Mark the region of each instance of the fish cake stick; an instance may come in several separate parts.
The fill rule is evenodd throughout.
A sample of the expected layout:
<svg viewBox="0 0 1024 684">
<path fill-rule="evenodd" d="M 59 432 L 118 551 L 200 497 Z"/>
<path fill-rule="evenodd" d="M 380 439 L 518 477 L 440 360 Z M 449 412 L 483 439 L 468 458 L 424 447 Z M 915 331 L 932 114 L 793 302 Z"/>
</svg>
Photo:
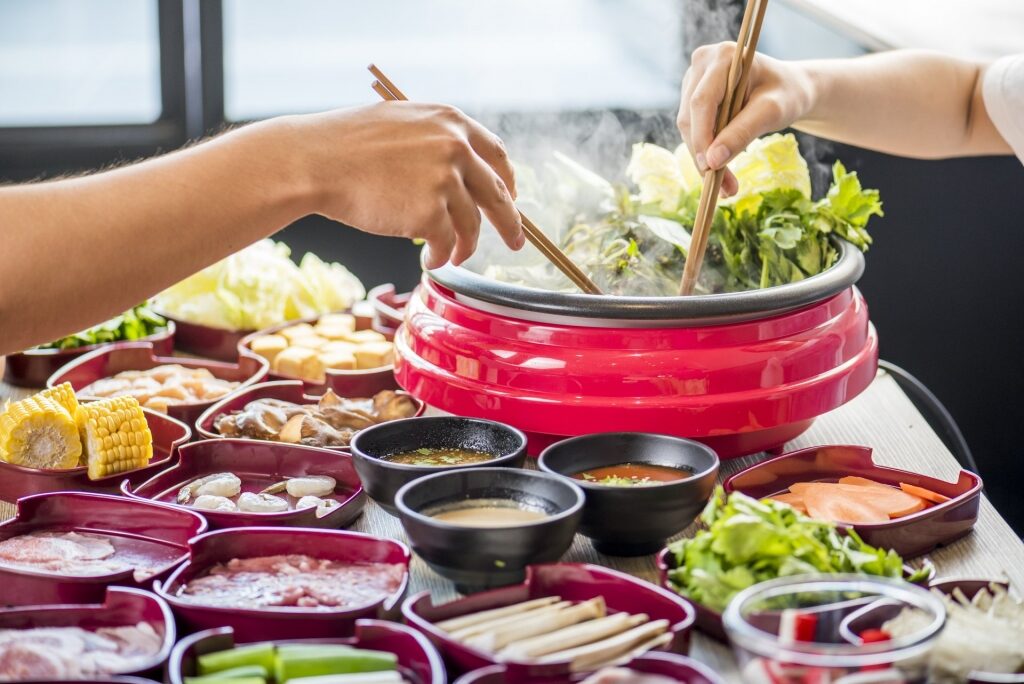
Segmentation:
<svg viewBox="0 0 1024 684">
<path fill-rule="evenodd" d="M 476 636 L 466 641 L 466 645 L 493 653 L 516 641 L 551 632 L 574 624 L 605 616 L 605 604 L 602 596 L 558 611 L 550 615 L 543 615 L 520 621 L 515 624 L 503 626 Z"/>
<path fill-rule="evenodd" d="M 469 638 L 500 627 L 506 627 L 520 623 L 525 620 L 533 619 L 541 615 L 551 615 L 572 605 L 570 601 L 560 601 L 560 602 L 508 617 L 499 617 L 459 630 L 448 633 L 452 638 L 460 641 L 464 641 Z"/>
<path fill-rule="evenodd" d="M 447 632 L 451 632 L 475 625 L 495 618 L 511 616 L 518 613 L 524 612 L 555 603 L 560 602 L 560 597 L 550 596 L 531 600 L 499 608 L 481 611 L 445 620 L 434 624 L 437 628 Z"/>
<path fill-rule="evenodd" d="M 574 671 L 586 670 L 590 664 L 602 662 L 616 658 L 658 635 L 668 630 L 669 622 L 663 619 L 644 624 L 627 631 L 606 639 L 570 649 L 552 653 L 538 659 L 540 663 L 558 662 L 568 660 L 572 662 L 570 668 Z"/>
<path fill-rule="evenodd" d="M 588 621 L 535 637 L 511 644 L 499 653 L 502 660 L 516 660 L 538 657 L 604 639 L 642 624 L 648 621 L 648 616 L 644 614 L 631 615 L 626 613 L 617 613 L 606 617 Z"/>
</svg>

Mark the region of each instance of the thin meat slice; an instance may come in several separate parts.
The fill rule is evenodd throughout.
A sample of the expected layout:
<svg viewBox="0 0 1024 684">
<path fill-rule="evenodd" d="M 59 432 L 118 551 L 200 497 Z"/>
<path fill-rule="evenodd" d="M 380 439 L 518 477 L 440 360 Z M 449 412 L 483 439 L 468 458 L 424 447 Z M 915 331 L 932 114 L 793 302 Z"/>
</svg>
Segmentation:
<svg viewBox="0 0 1024 684">
<path fill-rule="evenodd" d="M 918 486 L 901 482 L 899 486 L 906 493 L 920 498 L 935 504 L 940 504 L 951 500 L 950 497 L 941 494 L 925 488 Z"/>
<path fill-rule="evenodd" d="M 845 476 L 838 480 L 838 484 L 854 485 L 879 488 L 891 488 L 889 485 L 875 481 L 870 479 L 857 476 Z"/>
<path fill-rule="evenodd" d="M 808 512 L 802 495 L 794 492 L 787 492 L 774 495 L 770 498 L 776 501 L 788 504 L 801 513 L 807 514 Z"/>
<path fill-rule="evenodd" d="M 809 515 L 815 519 L 851 523 L 880 523 L 889 521 L 889 517 L 885 510 L 862 493 L 846 491 L 841 485 L 827 483 L 804 483 L 800 490 Z M 862 492 L 868 488 L 853 486 Z"/>
</svg>

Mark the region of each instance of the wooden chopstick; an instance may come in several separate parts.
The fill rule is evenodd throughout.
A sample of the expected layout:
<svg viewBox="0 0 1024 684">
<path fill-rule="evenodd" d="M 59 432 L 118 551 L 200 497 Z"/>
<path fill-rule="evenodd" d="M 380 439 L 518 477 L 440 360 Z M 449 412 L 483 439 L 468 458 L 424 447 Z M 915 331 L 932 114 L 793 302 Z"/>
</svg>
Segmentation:
<svg viewBox="0 0 1024 684">
<path fill-rule="evenodd" d="M 578 287 L 587 294 L 603 294 L 598 286 L 541 230 L 527 217 L 520 210 L 519 213 L 526 238 L 552 263 Z M 396 101 L 408 99 L 396 85 L 375 65 L 371 64 L 368 68 L 372 75 L 377 79 L 372 85 L 373 90 L 383 99 Z"/>
<path fill-rule="evenodd" d="M 728 75 L 726 92 L 718 112 L 714 133 L 716 137 L 739 112 L 742 106 L 768 0 L 747 0 L 735 51 Z M 708 170 L 704 175 L 703 184 L 680 287 L 680 295 L 691 295 L 697 281 L 704 257 L 725 170 L 724 166 L 717 170 Z"/>
</svg>

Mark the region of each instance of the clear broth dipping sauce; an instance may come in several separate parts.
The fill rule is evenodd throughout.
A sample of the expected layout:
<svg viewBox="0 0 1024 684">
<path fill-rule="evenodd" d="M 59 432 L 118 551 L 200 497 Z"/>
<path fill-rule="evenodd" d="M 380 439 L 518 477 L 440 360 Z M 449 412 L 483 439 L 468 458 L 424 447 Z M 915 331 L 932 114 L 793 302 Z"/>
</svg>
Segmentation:
<svg viewBox="0 0 1024 684">
<path fill-rule="evenodd" d="M 540 509 L 528 506 L 510 499 L 472 499 L 453 505 L 447 505 L 426 514 L 436 520 L 461 526 L 478 527 L 512 527 L 538 521 L 548 517 L 548 513 Z"/>
<path fill-rule="evenodd" d="M 485 462 L 497 458 L 495 454 L 477 450 L 461 448 L 435 448 L 425 447 L 417 449 L 388 455 L 381 459 L 389 462 L 408 465 L 431 466 L 454 466 Z"/>
<path fill-rule="evenodd" d="M 642 463 L 626 463 L 595 468 L 575 473 L 572 478 L 594 484 L 623 487 L 638 487 L 656 485 L 685 479 L 692 476 L 692 472 L 680 467 L 667 466 Z"/>
</svg>

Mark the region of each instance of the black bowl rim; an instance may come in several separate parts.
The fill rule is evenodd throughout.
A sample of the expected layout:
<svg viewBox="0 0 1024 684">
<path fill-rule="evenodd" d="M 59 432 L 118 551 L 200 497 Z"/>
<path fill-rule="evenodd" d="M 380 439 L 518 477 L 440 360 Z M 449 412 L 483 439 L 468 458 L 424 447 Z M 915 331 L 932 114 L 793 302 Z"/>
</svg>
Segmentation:
<svg viewBox="0 0 1024 684">
<path fill-rule="evenodd" d="M 403 485 L 395 494 L 394 505 L 402 516 L 407 516 L 420 523 L 451 531 L 485 531 L 489 532 L 546 526 L 556 523 L 580 514 L 585 502 L 585 492 L 572 482 L 567 482 L 564 478 L 547 473 L 533 470 L 493 467 L 491 468 L 472 468 L 474 474 L 485 473 L 493 475 L 507 475 L 511 473 L 513 477 L 520 477 L 546 479 L 561 486 L 567 486 L 576 496 L 576 501 L 566 509 L 532 522 L 526 522 L 509 526 L 470 526 L 448 523 L 423 514 L 407 505 L 404 500 L 406 493 L 414 487 L 423 486 L 429 481 L 452 476 L 458 469 L 439 472 L 415 479 Z"/>
<path fill-rule="evenodd" d="M 515 460 L 524 454 L 527 447 L 527 437 L 524 432 L 506 423 L 481 418 L 454 416 L 414 416 L 406 418 L 379 423 L 356 433 L 349 445 L 353 457 L 363 459 L 384 468 L 402 472 L 423 473 L 424 475 L 468 468 L 490 467 L 494 464 L 504 464 Z M 359 448 L 359 439 L 368 432 L 372 435 L 373 431 L 383 431 L 388 428 L 394 428 L 413 421 L 420 422 L 426 421 L 441 423 L 457 421 L 493 426 L 512 434 L 520 443 L 512 453 L 486 461 L 448 465 L 417 465 L 396 463 L 368 453 Z"/>
<path fill-rule="evenodd" d="M 551 444 L 543 450 L 537 459 L 538 468 L 542 471 L 571 481 L 587 491 L 655 491 L 665 488 L 681 486 L 709 476 L 716 477 L 720 467 L 720 458 L 715 450 L 699 441 L 658 433 L 621 431 L 615 432 L 594 433 L 571 437 Z M 642 487 L 597 484 L 575 479 L 572 475 L 556 470 L 547 464 L 545 457 L 554 449 L 575 442 L 582 442 L 621 436 L 652 438 L 673 442 L 690 447 L 696 446 L 713 457 L 712 465 L 703 470 L 694 473 L 689 477 L 678 480 L 646 485 Z M 632 462 L 624 459 L 621 463 Z"/>
</svg>

